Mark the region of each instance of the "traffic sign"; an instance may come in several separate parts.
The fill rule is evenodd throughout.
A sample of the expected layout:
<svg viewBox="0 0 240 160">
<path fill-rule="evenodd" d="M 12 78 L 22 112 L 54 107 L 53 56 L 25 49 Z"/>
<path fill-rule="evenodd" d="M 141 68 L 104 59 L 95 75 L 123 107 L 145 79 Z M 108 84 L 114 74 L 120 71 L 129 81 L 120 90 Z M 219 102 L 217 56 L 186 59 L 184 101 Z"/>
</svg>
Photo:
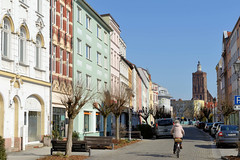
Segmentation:
<svg viewBox="0 0 240 160">
<path fill-rule="evenodd" d="M 240 110 L 240 105 L 234 105 L 233 108 L 235 110 Z"/>
<path fill-rule="evenodd" d="M 235 105 L 240 105 L 240 96 L 235 96 Z"/>
</svg>

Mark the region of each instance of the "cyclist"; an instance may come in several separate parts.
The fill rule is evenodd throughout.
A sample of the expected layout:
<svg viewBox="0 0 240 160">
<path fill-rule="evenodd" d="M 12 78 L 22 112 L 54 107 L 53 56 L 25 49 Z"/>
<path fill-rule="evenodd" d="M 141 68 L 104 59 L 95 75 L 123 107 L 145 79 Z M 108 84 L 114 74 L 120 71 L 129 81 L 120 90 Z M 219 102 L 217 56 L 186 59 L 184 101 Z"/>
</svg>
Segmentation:
<svg viewBox="0 0 240 160">
<path fill-rule="evenodd" d="M 175 120 L 174 123 L 174 125 L 171 130 L 171 134 L 173 135 L 174 140 L 176 139 L 174 138 L 179 138 L 183 139 L 183 137 L 185 134 L 185 133 L 182 126 L 181 125 L 179 121 L 180 120 Z M 176 149 L 175 140 L 174 142 L 173 153 L 175 154 Z M 182 149 L 182 142 L 180 148 Z"/>
</svg>

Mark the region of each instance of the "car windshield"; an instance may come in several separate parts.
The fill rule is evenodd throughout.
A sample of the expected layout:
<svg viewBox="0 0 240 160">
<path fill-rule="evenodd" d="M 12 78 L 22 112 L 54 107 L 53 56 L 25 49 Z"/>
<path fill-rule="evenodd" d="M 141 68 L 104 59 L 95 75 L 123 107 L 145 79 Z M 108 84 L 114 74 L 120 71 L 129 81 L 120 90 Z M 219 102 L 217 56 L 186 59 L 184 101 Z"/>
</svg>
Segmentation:
<svg viewBox="0 0 240 160">
<path fill-rule="evenodd" d="M 163 126 L 172 125 L 173 124 L 172 119 L 168 119 L 170 120 L 159 120 L 158 123 L 159 126 Z"/>
<path fill-rule="evenodd" d="M 222 126 L 221 129 L 223 131 L 238 131 L 238 126 Z"/>
</svg>

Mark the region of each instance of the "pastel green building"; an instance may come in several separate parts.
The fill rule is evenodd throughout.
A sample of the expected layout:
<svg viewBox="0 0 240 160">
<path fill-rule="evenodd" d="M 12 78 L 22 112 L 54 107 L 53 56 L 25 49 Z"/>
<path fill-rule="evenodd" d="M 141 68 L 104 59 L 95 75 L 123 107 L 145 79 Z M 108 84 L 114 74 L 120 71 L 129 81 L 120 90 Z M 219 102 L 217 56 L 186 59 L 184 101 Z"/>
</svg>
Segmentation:
<svg viewBox="0 0 240 160">
<path fill-rule="evenodd" d="M 110 35 L 111 29 L 104 21 L 101 17 L 86 1 L 82 0 L 73 0 L 73 40 L 74 44 L 73 59 L 73 79 L 75 84 L 80 83 L 84 84 L 89 89 L 93 92 L 99 92 L 105 89 L 110 87 L 110 41 L 109 37 Z M 102 119 L 97 110 L 93 108 L 92 104 L 87 104 L 80 112 L 74 121 L 74 131 L 80 132 L 80 137 L 82 140 L 85 135 L 93 135 L 95 136 L 100 135 L 103 129 L 102 124 Z"/>
</svg>

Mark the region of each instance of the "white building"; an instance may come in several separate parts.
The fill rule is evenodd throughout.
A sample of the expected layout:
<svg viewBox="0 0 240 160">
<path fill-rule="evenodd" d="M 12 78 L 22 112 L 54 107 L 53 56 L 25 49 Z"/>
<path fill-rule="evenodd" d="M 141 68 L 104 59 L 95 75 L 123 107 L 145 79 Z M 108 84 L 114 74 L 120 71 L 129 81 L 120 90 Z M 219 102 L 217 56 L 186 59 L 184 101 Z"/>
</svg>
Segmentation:
<svg viewBox="0 0 240 160">
<path fill-rule="evenodd" d="M 164 108 L 164 112 L 167 113 L 171 113 L 169 112 L 173 109 L 171 109 L 171 105 L 170 98 L 172 98 L 169 93 L 167 89 L 161 86 L 159 86 L 158 91 L 159 109 L 160 108 Z"/>
<path fill-rule="evenodd" d="M 0 88 L 0 136 L 3 136 L 5 140 L 5 146 L 8 151 L 25 149 L 26 144 L 39 143 L 44 135 L 49 134 L 50 115 L 49 110 L 50 99 L 49 66 L 49 7 L 50 5 L 48 0 L 20 0 L 18 1 L 0 0 L 0 38 L 1 53 L 0 64 L 0 79 L 1 83 Z"/>
</svg>

